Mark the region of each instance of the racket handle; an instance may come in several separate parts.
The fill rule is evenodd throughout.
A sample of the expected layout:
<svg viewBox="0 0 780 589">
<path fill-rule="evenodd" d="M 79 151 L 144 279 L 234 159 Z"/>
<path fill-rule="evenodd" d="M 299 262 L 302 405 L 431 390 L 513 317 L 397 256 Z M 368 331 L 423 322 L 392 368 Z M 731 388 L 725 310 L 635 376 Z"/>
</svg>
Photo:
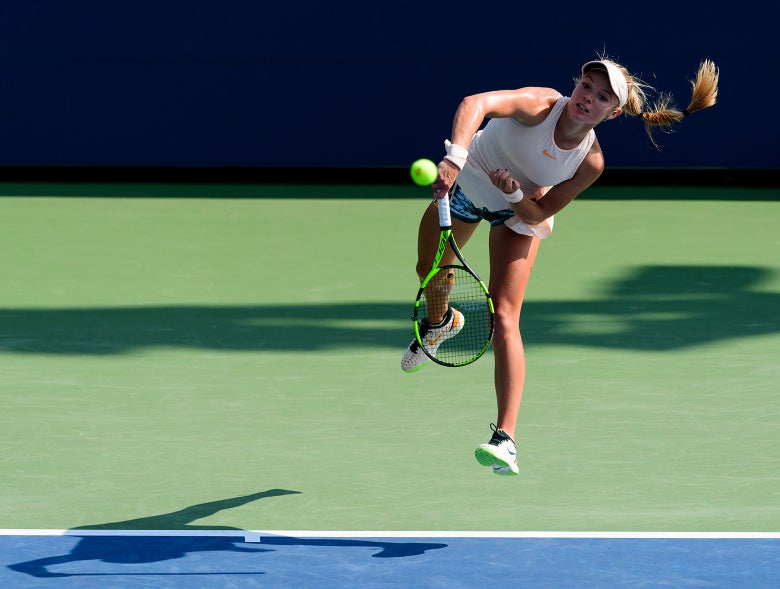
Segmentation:
<svg viewBox="0 0 780 589">
<path fill-rule="evenodd" d="M 450 229 L 452 225 L 450 211 L 449 193 L 438 200 L 438 209 L 440 228 L 444 230 L 445 229 Z"/>
</svg>

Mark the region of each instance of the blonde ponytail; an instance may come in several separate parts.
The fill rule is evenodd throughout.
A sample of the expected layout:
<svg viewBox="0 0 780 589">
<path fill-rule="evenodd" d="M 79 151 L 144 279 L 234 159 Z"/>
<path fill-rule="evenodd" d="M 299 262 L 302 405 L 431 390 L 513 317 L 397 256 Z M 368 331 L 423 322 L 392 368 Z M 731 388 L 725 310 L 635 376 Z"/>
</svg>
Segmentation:
<svg viewBox="0 0 780 589">
<path fill-rule="evenodd" d="M 692 88 L 692 97 L 687 107 L 681 111 L 674 107 L 671 94 L 661 93 L 649 110 L 643 111 L 645 94 L 643 87 L 648 87 L 637 80 L 635 82 L 637 91 L 635 101 L 630 106 L 633 77 L 627 76 L 629 88 L 629 101 L 626 105 L 625 112 L 639 117 L 644 121 L 647 134 L 654 146 L 658 147 L 653 136 L 653 128 L 658 127 L 665 132 L 671 132 L 673 125 L 679 122 L 686 116 L 694 112 L 713 106 L 716 102 L 718 90 L 719 71 L 711 60 L 703 60 L 700 65 L 695 80 L 691 82 Z"/>
</svg>

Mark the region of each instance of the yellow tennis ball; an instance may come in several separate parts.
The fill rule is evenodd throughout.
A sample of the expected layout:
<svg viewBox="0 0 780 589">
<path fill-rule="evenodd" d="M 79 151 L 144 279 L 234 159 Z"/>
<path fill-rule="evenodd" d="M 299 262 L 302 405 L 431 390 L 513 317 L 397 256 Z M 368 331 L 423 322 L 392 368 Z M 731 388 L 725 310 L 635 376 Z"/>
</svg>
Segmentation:
<svg viewBox="0 0 780 589">
<path fill-rule="evenodd" d="M 412 179 L 417 185 L 424 186 L 428 186 L 434 183 L 438 176 L 437 166 L 432 160 L 422 158 L 417 160 L 411 165 L 410 174 Z"/>
</svg>

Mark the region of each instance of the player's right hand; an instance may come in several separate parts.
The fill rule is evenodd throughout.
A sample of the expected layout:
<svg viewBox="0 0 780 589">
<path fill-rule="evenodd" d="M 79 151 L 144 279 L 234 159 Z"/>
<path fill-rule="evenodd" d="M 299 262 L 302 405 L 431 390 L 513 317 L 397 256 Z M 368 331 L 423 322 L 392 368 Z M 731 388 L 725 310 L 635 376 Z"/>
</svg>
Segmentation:
<svg viewBox="0 0 780 589">
<path fill-rule="evenodd" d="M 447 160 L 443 160 L 437 165 L 438 175 L 436 180 L 432 185 L 433 194 L 435 198 L 442 198 L 447 195 L 454 184 L 459 172 L 458 167 L 453 163 Z"/>
</svg>

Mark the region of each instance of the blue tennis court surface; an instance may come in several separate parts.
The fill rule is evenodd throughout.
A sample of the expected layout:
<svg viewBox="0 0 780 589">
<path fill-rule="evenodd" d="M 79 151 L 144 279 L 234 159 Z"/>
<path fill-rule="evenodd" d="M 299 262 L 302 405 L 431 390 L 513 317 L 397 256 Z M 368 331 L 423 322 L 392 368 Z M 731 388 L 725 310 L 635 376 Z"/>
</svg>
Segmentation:
<svg viewBox="0 0 780 589">
<path fill-rule="evenodd" d="M 17 588 L 50 587 L 74 588 L 109 587 L 113 588 L 290 587 L 300 588 L 483 587 L 492 584 L 528 588 L 697 588 L 780 588 L 780 534 L 631 534 L 543 533 L 419 533 L 319 532 L 254 532 L 235 530 L 173 532 L 159 531 L 43 531 L 5 530 L 0 538 L 0 586 Z"/>
</svg>

